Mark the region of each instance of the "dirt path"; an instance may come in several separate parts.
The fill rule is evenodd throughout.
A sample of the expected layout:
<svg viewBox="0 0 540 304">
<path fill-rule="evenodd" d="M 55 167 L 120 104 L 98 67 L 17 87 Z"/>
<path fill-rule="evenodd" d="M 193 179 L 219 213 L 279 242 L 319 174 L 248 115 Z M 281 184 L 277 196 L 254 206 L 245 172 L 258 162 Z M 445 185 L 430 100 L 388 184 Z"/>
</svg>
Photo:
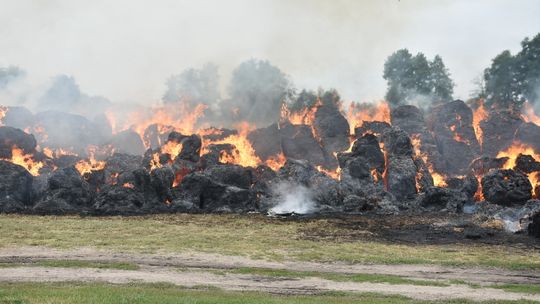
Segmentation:
<svg viewBox="0 0 540 304">
<path fill-rule="evenodd" d="M 141 282 L 167 282 L 184 286 L 210 285 L 227 290 L 246 291 L 262 291 L 289 294 L 306 294 L 327 291 L 372 292 L 391 294 L 399 294 L 417 299 L 428 300 L 464 298 L 474 300 L 491 300 L 496 299 L 513 300 L 524 299 L 540 301 L 540 295 L 534 295 L 506 292 L 502 290 L 484 287 L 474 289 L 466 285 L 453 285 L 445 287 L 409 285 L 392 285 L 381 283 L 336 282 L 316 277 L 300 278 L 276 278 L 258 275 L 226 273 L 219 274 L 214 270 L 222 270 L 249 267 L 340 273 L 391 274 L 413 279 L 448 280 L 454 279 L 484 285 L 495 283 L 515 283 L 540 284 L 540 274 L 536 271 L 512 271 L 496 269 L 474 268 L 461 268 L 424 265 L 350 265 L 339 263 L 328 264 L 300 262 L 273 262 L 251 259 L 244 257 L 203 254 L 154 255 L 115 253 L 86 249 L 63 251 L 37 247 L 0 249 L 0 262 L 29 263 L 46 260 L 78 260 L 108 262 L 127 262 L 140 265 L 140 270 L 40 267 L 28 266 L 0 268 L 0 281 L 22 282 L 97 281 L 114 283 Z"/>
</svg>

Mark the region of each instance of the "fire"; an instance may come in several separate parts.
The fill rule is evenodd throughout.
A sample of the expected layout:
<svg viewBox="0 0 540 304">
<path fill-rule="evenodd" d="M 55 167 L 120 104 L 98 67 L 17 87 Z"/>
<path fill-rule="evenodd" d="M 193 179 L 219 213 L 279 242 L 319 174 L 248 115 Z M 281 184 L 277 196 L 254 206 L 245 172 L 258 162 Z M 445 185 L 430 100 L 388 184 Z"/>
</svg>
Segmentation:
<svg viewBox="0 0 540 304">
<path fill-rule="evenodd" d="M 413 146 L 416 155 L 422 158 L 422 159 L 427 166 L 429 171 L 431 175 L 435 186 L 442 187 L 448 186 L 447 185 L 445 180 L 445 176 L 435 171 L 432 164 L 431 163 L 427 154 L 421 151 L 421 144 L 422 146 L 421 140 L 418 134 L 414 134 L 411 138 L 411 142 Z"/>
<path fill-rule="evenodd" d="M 56 149 L 53 149 L 46 147 L 42 149 L 42 153 L 46 155 L 47 157 L 52 158 L 58 158 L 62 156 L 69 155 L 73 156 L 77 156 L 78 155 L 74 152 L 67 149 L 60 148 Z"/>
<path fill-rule="evenodd" d="M 386 122 L 390 124 L 391 119 L 390 112 L 390 108 L 388 102 L 381 102 L 376 105 L 367 104 L 359 104 L 354 102 L 350 104 L 350 105 L 348 110 L 346 114 L 350 127 L 350 133 L 354 135 L 354 128 L 362 126 L 364 121 L 375 121 Z"/>
<path fill-rule="evenodd" d="M 534 148 L 516 141 L 512 145 L 505 150 L 501 151 L 497 154 L 497 158 L 508 157 L 508 159 L 503 167 L 505 169 L 512 169 L 515 167 L 517 158 L 520 154 L 532 156 L 536 161 L 540 161 L 540 155 L 535 152 Z M 535 172 L 528 174 L 527 176 L 533 187 L 534 192 L 535 185 L 540 182 L 538 174 Z M 533 193 L 533 196 L 536 197 L 540 194 L 538 193 Z"/>
<path fill-rule="evenodd" d="M 304 108 L 301 112 L 291 112 L 288 108 L 286 103 L 282 103 L 281 114 L 281 118 L 288 120 L 291 124 L 296 125 L 312 125 L 315 117 L 315 113 L 316 113 L 318 109 L 322 104 L 321 100 L 317 97 L 317 102 L 312 106 L 308 108 Z"/>
<path fill-rule="evenodd" d="M 245 121 L 237 125 L 238 133 L 227 137 L 225 139 L 214 142 L 211 143 L 216 144 L 230 144 L 234 146 L 235 150 L 232 155 L 227 153 L 223 153 L 220 156 L 220 162 L 224 163 L 240 165 L 246 167 L 255 167 L 262 162 L 258 156 L 256 156 L 255 151 L 247 138 L 247 136 L 252 129 L 256 128 Z M 203 153 L 205 153 L 206 149 L 203 149 Z"/>
<path fill-rule="evenodd" d="M 275 171 L 279 169 L 285 164 L 286 160 L 286 159 L 283 153 L 281 151 L 280 153 L 274 156 L 273 156 L 266 160 L 265 164 L 273 170 Z"/>
<path fill-rule="evenodd" d="M 164 128 L 164 126 L 169 126 L 174 130 L 183 134 L 192 134 L 196 131 L 195 126 L 198 120 L 204 115 L 204 111 L 207 109 L 207 105 L 199 104 L 193 108 L 184 102 L 179 104 L 168 104 L 163 106 L 155 107 L 150 110 L 137 111 L 130 113 L 124 123 L 119 123 L 118 120 L 112 112 L 107 112 L 106 116 L 112 128 L 114 133 L 130 129 L 138 133 L 142 140 L 144 139 L 144 132 L 149 125 L 156 124 L 161 127 L 157 129 L 161 132 L 170 132 L 171 128 Z M 148 149 L 150 143 L 143 141 Z"/>
<path fill-rule="evenodd" d="M 105 168 L 106 162 L 104 161 L 96 161 L 96 160 L 92 158 L 88 160 L 82 160 L 76 163 L 75 166 L 81 175 L 83 175 L 87 173 L 91 173 L 92 171 L 96 171 L 101 170 Z"/>
<path fill-rule="evenodd" d="M 132 183 L 126 182 L 128 183 L 124 183 L 122 186 L 126 188 L 129 188 L 134 189 L 135 187 Z"/>
<path fill-rule="evenodd" d="M 0 106 L 0 126 L 4 125 L 3 124 L 3 119 L 5 116 L 8 110 L 7 107 L 3 106 Z"/>
<path fill-rule="evenodd" d="M 330 177 L 336 180 L 339 180 L 340 178 L 341 168 L 338 167 L 337 169 L 333 171 L 329 170 L 326 169 L 319 165 L 320 166 L 316 166 L 316 169 L 320 172 L 324 173 Z"/>
<path fill-rule="evenodd" d="M 488 113 L 485 108 L 483 99 L 482 101 L 480 99 L 478 108 L 473 112 L 473 125 L 475 132 L 475 134 L 480 145 L 480 147 L 482 147 L 483 141 L 483 135 L 482 130 L 480 125 L 482 121 L 483 121 L 489 117 Z"/>
<path fill-rule="evenodd" d="M 516 141 L 512 145 L 505 150 L 501 151 L 497 154 L 497 158 L 507 157 L 509 158 L 505 164 L 503 168 L 506 169 L 510 169 L 514 168 L 516 164 L 516 160 L 519 154 L 525 154 L 530 155 L 538 161 L 540 161 L 540 155 L 535 153 L 534 148 Z"/>
<path fill-rule="evenodd" d="M 536 115 L 536 114 L 533 107 L 529 102 L 525 102 L 523 105 L 522 116 L 521 114 L 522 119 L 526 122 L 530 122 L 540 126 L 540 116 Z M 0 115 L 0 120 L 1 118 L 1 113 Z"/>
<path fill-rule="evenodd" d="M 168 154 L 169 154 L 172 160 L 176 160 L 175 159 L 179 154 L 181 152 L 182 148 L 183 147 L 181 143 L 178 143 L 174 141 L 170 141 L 168 142 L 160 148 L 161 152 L 161 153 Z"/>
<path fill-rule="evenodd" d="M 160 161 L 160 154 L 157 152 L 152 154 L 152 158 L 150 161 L 150 170 L 152 171 L 155 169 L 163 167 Z"/>
<path fill-rule="evenodd" d="M 39 170 L 45 165 L 41 162 L 36 161 L 33 159 L 33 155 L 29 154 L 25 154 L 23 150 L 18 148 L 15 145 L 12 149 L 12 155 L 11 159 L 3 159 L 13 163 L 21 166 L 25 168 L 28 172 L 34 176 L 39 176 Z"/>
</svg>

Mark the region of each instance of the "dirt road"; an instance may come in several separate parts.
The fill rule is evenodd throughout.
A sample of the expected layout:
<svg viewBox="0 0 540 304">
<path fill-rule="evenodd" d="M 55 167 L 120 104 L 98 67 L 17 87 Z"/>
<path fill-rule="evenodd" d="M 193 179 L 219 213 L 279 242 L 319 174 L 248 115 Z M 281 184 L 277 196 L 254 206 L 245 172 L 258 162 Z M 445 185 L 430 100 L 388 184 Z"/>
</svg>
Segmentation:
<svg viewBox="0 0 540 304">
<path fill-rule="evenodd" d="M 536 271 L 515 271 L 480 268 L 464 268 L 423 265 L 352 265 L 341 263 L 326 264 L 302 262 L 275 262 L 251 259 L 244 257 L 194 253 L 190 254 L 160 255 L 149 255 L 105 252 L 87 248 L 65 251 L 36 247 L 0 248 L 0 263 L 17 263 L 15 267 L 0 267 L 0 281 L 8 282 L 53 282 L 70 281 L 124 283 L 133 282 L 165 282 L 190 287 L 203 285 L 219 287 L 225 290 L 246 291 L 261 291 L 286 294 L 309 294 L 327 291 L 372 292 L 387 294 L 398 294 L 421 300 L 451 299 L 462 298 L 473 300 L 513 300 L 524 299 L 540 301 L 540 295 L 515 293 L 487 287 L 491 284 L 500 283 L 540 284 L 540 273 Z M 354 274 L 355 273 L 397 275 L 408 279 L 449 281 L 456 280 L 478 284 L 483 287 L 473 288 L 464 284 L 453 284 L 445 287 L 378 283 L 337 282 L 317 277 L 290 278 L 261 275 L 232 273 L 227 272 L 241 267 L 283 269 L 291 271 L 309 271 Z M 75 260 L 105 262 L 127 262 L 139 265 L 139 270 L 96 269 L 92 268 L 68 268 L 31 266 L 31 264 L 42 260 Z"/>
</svg>

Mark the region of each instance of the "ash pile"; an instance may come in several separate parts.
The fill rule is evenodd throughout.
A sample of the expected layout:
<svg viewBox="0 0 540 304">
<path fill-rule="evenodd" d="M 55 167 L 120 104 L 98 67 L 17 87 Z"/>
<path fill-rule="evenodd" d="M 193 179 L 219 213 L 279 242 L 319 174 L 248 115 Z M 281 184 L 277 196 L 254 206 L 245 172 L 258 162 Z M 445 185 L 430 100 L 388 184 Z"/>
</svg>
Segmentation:
<svg viewBox="0 0 540 304">
<path fill-rule="evenodd" d="M 206 127 L 195 128 L 189 118 L 205 112 L 195 109 L 177 120 L 192 124 L 188 129 L 157 117 L 118 131 L 109 117 L 97 116 L 93 121 L 78 115 L 59 112 L 33 113 L 21 107 L 2 107 L 0 134 L 0 213 L 115 215 L 129 215 L 184 212 L 198 213 L 339 214 L 389 214 L 435 212 L 474 214 L 479 218 L 499 220 L 509 232 L 525 232 L 540 238 L 540 144 L 540 128 L 534 121 L 508 111 L 485 109 L 482 103 L 471 105 L 457 99 L 425 111 L 407 104 L 390 109 L 387 103 L 369 107 L 351 107 L 348 112 L 333 104 L 318 102 L 295 112 L 283 107 L 279 121 L 262 128 L 242 124 L 233 129 Z"/>
</svg>

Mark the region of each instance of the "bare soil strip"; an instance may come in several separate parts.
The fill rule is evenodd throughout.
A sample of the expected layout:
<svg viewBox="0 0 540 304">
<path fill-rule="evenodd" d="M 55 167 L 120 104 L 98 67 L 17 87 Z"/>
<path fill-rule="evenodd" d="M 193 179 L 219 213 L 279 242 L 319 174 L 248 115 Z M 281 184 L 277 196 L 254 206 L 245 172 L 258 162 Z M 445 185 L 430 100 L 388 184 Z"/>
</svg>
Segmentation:
<svg viewBox="0 0 540 304">
<path fill-rule="evenodd" d="M 216 269 L 226 270 L 247 267 L 282 269 L 293 271 L 310 271 L 340 273 L 358 273 L 396 275 L 412 279 L 449 280 L 459 280 L 484 285 L 499 283 L 540 284 L 540 274 L 536 271 L 515 271 L 481 268 L 462 268 L 425 265 L 349 265 L 342 263 L 329 264 L 302 262 L 275 262 L 251 259 L 244 257 L 197 253 L 168 255 L 152 255 L 105 252 L 87 248 L 65 251 L 39 247 L 26 247 L 22 248 L 0 248 L 0 262 L 17 263 L 29 263 L 46 260 L 74 260 L 108 262 L 128 262 L 141 266 L 139 270 L 94 269 L 86 268 L 31 267 L 27 266 L 0 268 L 0 282 L 56 282 L 69 281 L 123 283 L 134 282 L 165 282 L 190 287 L 202 285 L 219 287 L 225 290 L 244 291 L 259 291 L 286 294 L 308 294 L 328 291 L 369 292 L 404 295 L 415 299 L 430 300 L 463 298 L 473 300 L 515 300 L 524 299 L 540 301 L 540 295 L 514 293 L 488 287 L 472 288 L 466 285 L 452 285 L 447 287 L 407 285 L 393 285 L 382 283 L 337 282 L 316 277 L 293 278 L 271 277 L 251 274 L 215 273 Z"/>
</svg>

